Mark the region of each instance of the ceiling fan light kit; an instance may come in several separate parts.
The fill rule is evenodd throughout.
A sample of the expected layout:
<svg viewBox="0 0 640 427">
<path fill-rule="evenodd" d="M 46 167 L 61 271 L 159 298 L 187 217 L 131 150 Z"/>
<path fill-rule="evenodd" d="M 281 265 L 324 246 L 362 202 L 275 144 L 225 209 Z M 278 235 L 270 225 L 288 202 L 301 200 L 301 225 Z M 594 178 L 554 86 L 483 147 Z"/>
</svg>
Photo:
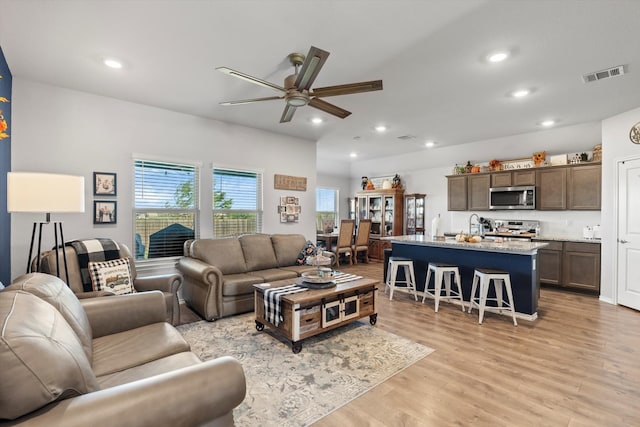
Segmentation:
<svg viewBox="0 0 640 427">
<path fill-rule="evenodd" d="M 382 90 L 382 80 L 345 84 L 310 90 L 312 85 L 330 54 L 326 51 L 312 46 L 306 56 L 298 53 L 290 53 L 288 57 L 295 70 L 294 74 L 287 76 L 282 87 L 272 83 L 226 67 L 218 67 L 217 70 L 234 77 L 265 87 L 276 90 L 283 95 L 277 96 L 222 102 L 219 104 L 225 106 L 236 105 L 281 99 L 285 99 L 285 106 L 280 123 L 291 122 L 296 109 L 307 105 L 343 119 L 349 116 L 350 112 L 319 98 L 324 97 L 345 95 L 373 91 Z"/>
</svg>

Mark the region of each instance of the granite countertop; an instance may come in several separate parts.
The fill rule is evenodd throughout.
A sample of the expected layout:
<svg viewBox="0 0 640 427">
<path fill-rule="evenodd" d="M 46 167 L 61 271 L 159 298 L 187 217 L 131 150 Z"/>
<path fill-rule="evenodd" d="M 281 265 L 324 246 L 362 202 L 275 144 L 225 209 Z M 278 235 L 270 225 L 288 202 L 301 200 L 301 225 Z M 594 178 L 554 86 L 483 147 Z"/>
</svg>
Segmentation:
<svg viewBox="0 0 640 427">
<path fill-rule="evenodd" d="M 442 247 L 448 248 L 492 252 L 527 254 L 534 254 L 539 249 L 548 245 L 542 242 L 537 242 L 522 240 L 513 240 L 502 242 L 489 241 L 485 240 L 477 243 L 463 242 L 459 242 L 450 239 L 444 240 L 432 240 L 421 235 L 411 235 L 407 236 L 396 236 L 388 238 L 394 243 L 407 244 Z"/>
</svg>

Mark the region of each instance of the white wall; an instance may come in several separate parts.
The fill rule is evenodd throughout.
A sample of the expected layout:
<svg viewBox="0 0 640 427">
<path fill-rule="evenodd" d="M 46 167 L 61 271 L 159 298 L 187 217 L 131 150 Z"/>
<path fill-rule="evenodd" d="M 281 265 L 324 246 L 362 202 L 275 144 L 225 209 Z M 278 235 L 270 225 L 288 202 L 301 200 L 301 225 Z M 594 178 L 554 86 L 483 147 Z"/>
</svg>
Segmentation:
<svg viewBox="0 0 640 427">
<path fill-rule="evenodd" d="M 133 240 L 132 191 L 132 153 L 143 154 L 167 160 L 201 161 L 203 166 L 202 189 L 211 188 L 211 165 L 264 170 L 264 233 L 300 233 L 315 241 L 316 142 L 266 132 L 207 119 L 32 82 L 17 77 L 13 81 L 13 119 L 12 170 L 73 174 L 85 176 L 85 214 L 54 214 L 51 220 L 64 222 L 65 240 L 90 237 L 110 237 L 131 245 Z M 117 173 L 118 224 L 114 225 L 94 225 L 92 219 L 93 200 L 92 179 L 94 171 Z M 45 215 L 12 213 L 12 278 L 25 272 L 32 222 L 43 220 Z M 302 208 L 301 222 L 295 224 L 281 224 L 277 212 L 280 197 L 286 195 L 299 196 Z M 307 177 L 307 192 L 273 190 L 275 173 Z M 212 213 L 205 207 L 212 206 L 211 192 L 201 191 L 201 237 L 212 237 Z M 49 226 L 45 231 L 43 247 L 53 247 L 53 227 Z"/>
<path fill-rule="evenodd" d="M 340 219 L 347 219 L 349 215 L 348 199 L 354 197 L 357 189 L 353 187 L 351 180 L 348 176 L 338 176 L 322 174 L 318 171 L 317 180 L 317 187 L 339 189 L 339 215 Z M 344 169 L 348 171 L 348 167 Z"/>
<path fill-rule="evenodd" d="M 616 206 L 617 174 L 617 163 L 622 160 L 634 158 L 640 158 L 640 145 L 632 144 L 629 138 L 629 133 L 632 126 L 640 121 L 640 108 L 638 108 L 602 121 L 603 161 L 602 181 L 603 187 L 602 210 L 602 250 L 601 263 L 602 267 L 601 282 L 601 299 L 611 302 L 617 302 L 617 295 L 616 291 L 617 283 L 617 210 Z"/>
<path fill-rule="evenodd" d="M 441 214 L 440 231 L 458 231 L 467 229 L 469 216 L 472 212 L 447 212 L 447 184 L 446 175 L 451 175 L 455 164 L 464 165 L 468 160 L 474 163 L 485 163 L 493 159 L 505 160 L 523 158 L 529 158 L 533 152 L 546 150 L 548 155 L 590 150 L 597 144 L 601 143 L 601 122 L 592 122 L 578 125 L 507 137 L 439 148 L 404 154 L 382 159 L 358 162 L 351 167 L 352 186 L 357 186 L 361 176 L 379 176 L 399 174 L 402 179 L 406 193 L 423 193 L 427 194 L 426 205 L 426 222 L 428 230 L 433 217 Z M 586 225 L 600 224 L 601 213 L 596 211 L 534 211 L 526 212 L 486 211 L 477 213 L 481 216 L 497 219 L 532 219 L 540 220 L 543 234 L 582 236 L 582 228 Z"/>
</svg>

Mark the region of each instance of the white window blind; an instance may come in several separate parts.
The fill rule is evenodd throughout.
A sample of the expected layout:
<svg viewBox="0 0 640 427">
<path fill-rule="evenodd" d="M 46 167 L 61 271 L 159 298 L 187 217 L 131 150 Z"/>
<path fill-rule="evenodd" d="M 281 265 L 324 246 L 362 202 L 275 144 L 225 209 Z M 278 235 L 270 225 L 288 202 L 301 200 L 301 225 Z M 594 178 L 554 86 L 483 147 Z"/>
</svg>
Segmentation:
<svg viewBox="0 0 640 427">
<path fill-rule="evenodd" d="M 136 260 L 164 259 L 169 260 L 183 255 L 183 244 L 185 240 L 199 237 L 198 217 L 199 209 L 199 168 L 197 164 L 174 163 L 151 160 L 134 159 L 134 191 L 135 197 L 134 206 L 135 224 L 134 239 L 135 245 L 133 249 Z"/>
<path fill-rule="evenodd" d="M 258 233 L 262 232 L 263 201 L 262 172 L 213 168 L 213 228 L 215 237 L 235 236 L 247 233 Z"/>
<path fill-rule="evenodd" d="M 337 222 L 339 217 L 338 206 L 338 195 L 339 193 L 337 189 L 323 188 L 316 188 L 316 209 L 317 231 L 326 232 L 330 229 L 332 230 L 334 226 Z"/>
</svg>

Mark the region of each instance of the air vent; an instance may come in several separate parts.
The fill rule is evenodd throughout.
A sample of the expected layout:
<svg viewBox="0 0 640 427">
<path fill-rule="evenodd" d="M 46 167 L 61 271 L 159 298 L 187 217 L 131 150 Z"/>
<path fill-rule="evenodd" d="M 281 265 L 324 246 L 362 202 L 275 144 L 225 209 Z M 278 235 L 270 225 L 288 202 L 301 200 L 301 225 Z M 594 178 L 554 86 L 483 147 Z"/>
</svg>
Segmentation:
<svg viewBox="0 0 640 427">
<path fill-rule="evenodd" d="M 416 137 L 417 136 L 406 134 L 408 135 L 402 135 L 397 137 L 397 139 L 404 140 L 404 141 L 409 140 L 415 139 Z"/>
<path fill-rule="evenodd" d="M 582 76 L 584 83 L 588 83 L 593 82 L 607 78 L 611 77 L 622 76 L 625 72 L 625 65 L 621 65 L 608 69 L 602 70 L 584 75 Z"/>
</svg>

